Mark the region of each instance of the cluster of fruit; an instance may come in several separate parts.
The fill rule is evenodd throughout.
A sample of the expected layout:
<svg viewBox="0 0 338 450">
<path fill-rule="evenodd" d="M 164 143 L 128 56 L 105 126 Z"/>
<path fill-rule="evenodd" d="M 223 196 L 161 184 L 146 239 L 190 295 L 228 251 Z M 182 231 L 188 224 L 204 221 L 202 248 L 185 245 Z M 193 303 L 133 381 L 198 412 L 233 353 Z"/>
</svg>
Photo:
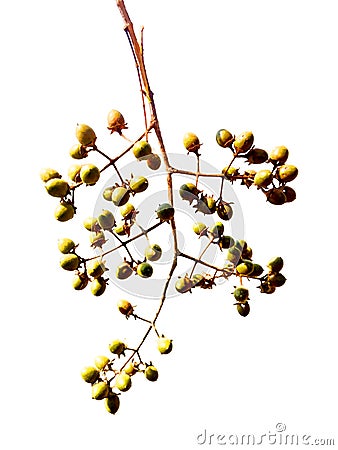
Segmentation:
<svg viewBox="0 0 338 450">
<path fill-rule="evenodd" d="M 175 208 L 169 203 L 162 203 L 154 210 L 157 220 L 148 230 L 144 230 L 137 221 L 138 210 L 133 203 L 133 198 L 148 189 L 149 181 L 145 176 L 131 176 L 124 180 L 114 163 L 130 151 L 138 161 L 145 161 L 150 169 L 157 170 L 161 164 L 161 158 L 153 152 L 145 134 L 115 158 L 110 157 L 96 146 L 97 136 L 89 125 L 81 124 L 76 127 L 77 144 L 70 149 L 71 157 L 78 160 L 86 158 L 94 150 L 109 161 L 101 170 L 93 164 L 73 164 L 68 171 L 68 180 L 64 180 L 57 170 L 48 168 L 41 171 L 40 176 L 49 195 L 61 199 L 54 214 L 57 220 L 63 222 L 70 220 L 76 212 L 74 191 L 82 185 L 93 186 L 99 181 L 102 171 L 110 167 L 115 170 L 121 182 L 105 188 L 102 195 L 105 201 L 113 207 L 102 210 L 97 217 L 87 217 L 83 222 L 84 228 L 89 231 L 90 246 L 101 253 L 93 257 L 85 258 L 79 255 L 77 244 L 70 238 L 59 239 L 58 248 L 62 254 L 60 265 L 65 271 L 74 271 L 73 288 L 79 292 L 89 286 L 93 296 L 101 296 L 106 290 L 108 279 L 104 275 L 110 268 L 106 266 L 105 255 L 123 247 L 128 255 L 116 267 L 115 276 L 120 280 L 126 280 L 133 274 L 145 279 L 153 276 L 153 262 L 160 260 L 162 253 L 161 245 L 149 241 L 148 232 L 165 223 L 170 223 L 174 234 L 176 229 L 174 225 Z M 216 278 L 234 276 L 239 278 L 240 282 L 233 292 L 238 313 L 243 317 L 249 314 L 249 290 L 243 286 L 243 278 L 258 280 L 261 293 L 271 293 L 285 282 L 285 277 L 280 273 L 283 263 L 282 258 L 274 258 L 268 265 L 269 272 L 264 275 L 263 267 L 252 261 L 252 251 L 245 241 L 239 241 L 225 234 L 225 222 L 231 221 L 234 213 L 231 202 L 225 201 L 222 196 L 224 182 L 239 179 L 248 187 L 255 185 L 265 194 L 270 203 L 282 204 L 273 200 L 280 191 L 291 202 L 295 197 L 294 191 L 285 184 L 295 178 L 298 172 L 296 168 L 285 164 L 288 153 L 287 149 L 281 147 L 270 154 L 254 147 L 252 133 L 243 133 L 236 138 L 225 130 L 219 130 L 216 139 L 220 146 L 230 148 L 233 153 L 232 161 L 218 176 L 221 183 L 219 197 L 215 198 L 198 187 L 199 165 L 194 173 L 195 183 L 188 181 L 178 189 L 181 200 L 189 202 L 196 212 L 205 215 L 217 215 L 217 221 L 208 228 L 203 222 L 195 221 L 193 231 L 200 238 L 207 238 L 206 248 L 212 244 L 227 252 L 224 264 L 220 267 L 213 266 L 206 261 L 183 254 L 177 248 L 173 257 L 183 256 L 195 261 L 192 272 L 175 280 L 176 291 L 180 293 L 191 292 L 193 288 L 210 289 L 214 287 Z M 92 398 L 104 399 L 107 410 L 114 414 L 120 406 L 119 394 L 130 389 L 132 376 L 141 371 L 149 381 L 155 381 L 159 373 L 152 363 L 143 363 L 139 351 L 140 345 L 136 350 L 129 348 L 121 340 L 114 340 L 109 347 L 116 359 L 101 356 L 96 358 L 94 366 L 86 367 L 82 372 L 82 378 L 92 385 Z M 157 332 L 154 321 L 141 318 L 134 312 L 134 308 L 126 299 L 118 303 L 118 310 L 127 318 L 132 317 L 143 320 L 157 333 L 158 349 L 161 354 L 171 353 L 172 341 Z M 242 174 L 232 166 L 235 159 L 245 157 L 250 164 L 273 163 L 272 171 L 246 171 Z M 108 115 L 108 130 L 122 136 L 127 126 L 121 113 L 112 109 Z M 128 246 L 132 241 L 146 236 L 147 242 L 143 261 L 133 257 Z M 199 156 L 200 143 L 198 137 L 192 133 L 184 135 L 183 143 L 188 152 Z M 194 273 L 198 263 L 208 267 L 213 273 Z M 179 169 L 168 166 L 167 173 L 180 173 Z M 110 236 L 115 246 L 107 248 Z M 137 234 L 131 232 L 137 227 L 142 230 Z"/>
<path fill-rule="evenodd" d="M 216 143 L 223 148 L 228 148 L 232 151 L 233 158 L 230 164 L 224 168 L 222 172 L 229 181 L 241 180 L 243 185 L 248 187 L 255 186 L 265 195 L 268 202 L 275 205 L 280 205 L 294 201 L 296 197 L 296 193 L 294 189 L 286 185 L 297 177 L 298 173 L 298 168 L 290 164 L 286 164 L 289 154 L 288 148 L 284 146 L 277 146 L 269 154 L 266 150 L 254 147 L 254 134 L 250 131 L 243 132 L 234 137 L 227 129 L 220 129 L 216 134 Z M 183 144 L 189 153 L 194 153 L 199 156 L 199 150 L 202 144 L 196 134 L 189 132 L 184 135 L 183 140 Z M 271 164 L 270 168 L 258 170 L 246 170 L 241 174 L 239 168 L 233 166 L 232 164 L 236 158 L 244 158 L 250 166 L 251 164 L 258 165 L 265 163 Z M 211 203 L 213 207 L 213 201 Z"/>
<path fill-rule="evenodd" d="M 147 363 L 142 362 L 137 351 L 138 361 L 134 359 L 135 350 L 127 347 L 126 343 L 119 339 L 115 339 L 109 345 L 109 350 L 117 359 L 107 357 L 103 355 L 97 356 L 94 360 L 94 365 L 84 367 L 81 372 L 82 379 L 91 385 L 91 390 L 92 398 L 96 400 L 103 400 L 108 413 L 115 414 L 120 406 L 120 394 L 129 390 L 132 386 L 132 377 L 138 373 L 143 373 L 147 380 L 154 382 L 158 379 L 158 370 L 151 362 Z M 162 354 L 169 354 L 172 350 L 172 340 L 164 336 L 157 333 L 157 349 Z M 117 304 L 118 310 L 127 318 L 131 316 L 138 317 L 134 313 L 134 308 L 128 300 L 120 300 Z M 132 356 L 128 358 L 125 353 L 131 350 Z"/>
</svg>

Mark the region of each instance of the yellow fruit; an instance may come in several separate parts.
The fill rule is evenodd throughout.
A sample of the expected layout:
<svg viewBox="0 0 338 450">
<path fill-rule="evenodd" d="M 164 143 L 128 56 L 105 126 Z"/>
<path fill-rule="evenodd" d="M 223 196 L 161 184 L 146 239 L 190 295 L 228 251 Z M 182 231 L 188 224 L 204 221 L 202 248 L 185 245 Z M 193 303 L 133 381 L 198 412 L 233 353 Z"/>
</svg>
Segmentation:
<svg viewBox="0 0 338 450">
<path fill-rule="evenodd" d="M 85 147 L 91 146 L 95 144 L 96 139 L 96 135 L 93 129 L 89 126 L 85 124 L 77 124 L 76 131 L 76 137 L 81 145 Z"/>
<path fill-rule="evenodd" d="M 63 222 L 67 221 L 73 218 L 75 213 L 75 211 L 73 205 L 67 202 L 60 202 L 60 203 L 56 208 L 54 214 L 54 216 L 58 221 Z"/>
<path fill-rule="evenodd" d="M 67 195 L 69 191 L 69 187 L 68 183 L 64 180 L 57 178 L 53 178 L 51 179 L 45 183 L 45 187 L 49 195 L 50 195 L 54 197 L 62 198 L 66 196 Z"/>
<path fill-rule="evenodd" d="M 79 175 L 83 183 L 88 185 L 92 185 L 96 183 L 99 180 L 100 176 L 100 171 L 99 171 L 98 167 L 93 164 L 84 164 L 81 168 Z"/>
<path fill-rule="evenodd" d="M 61 178 L 61 176 L 56 170 L 49 168 L 45 168 L 40 171 L 40 179 L 44 182 L 46 182 L 52 179 L 57 178 Z"/>
</svg>

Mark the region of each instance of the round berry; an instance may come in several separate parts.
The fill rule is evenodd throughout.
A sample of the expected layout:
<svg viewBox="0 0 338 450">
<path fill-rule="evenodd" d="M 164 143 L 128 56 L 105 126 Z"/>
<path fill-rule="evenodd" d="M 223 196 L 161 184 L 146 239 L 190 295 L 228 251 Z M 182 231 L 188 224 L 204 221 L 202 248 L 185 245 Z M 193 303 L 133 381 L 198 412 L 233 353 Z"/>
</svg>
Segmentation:
<svg viewBox="0 0 338 450">
<path fill-rule="evenodd" d="M 160 353 L 163 354 L 167 354 L 171 352 L 172 350 L 172 340 L 169 339 L 163 336 L 159 338 L 157 342 L 157 347 Z"/>
<path fill-rule="evenodd" d="M 79 266 L 80 262 L 78 256 L 72 253 L 71 253 L 63 256 L 60 261 L 60 265 L 63 269 L 68 271 L 72 271 L 76 270 Z"/>
<path fill-rule="evenodd" d="M 277 256 L 279 257 L 275 257 L 271 258 L 267 264 L 268 269 L 272 272 L 276 272 L 276 273 L 281 271 L 284 265 L 284 262 L 282 258 L 282 257 Z"/>
<path fill-rule="evenodd" d="M 158 371 L 154 366 L 150 365 L 148 366 L 147 366 L 144 372 L 145 376 L 148 380 L 153 382 L 157 380 L 158 378 Z"/>
<path fill-rule="evenodd" d="M 133 271 L 133 270 L 130 265 L 126 262 L 124 262 L 118 266 L 115 273 L 116 277 L 117 278 L 123 280 L 121 279 L 126 279 L 130 277 L 132 275 Z"/>
<path fill-rule="evenodd" d="M 243 260 L 236 266 L 236 270 L 238 274 L 247 276 L 251 274 L 253 270 L 253 263 L 249 260 Z"/>
<path fill-rule="evenodd" d="M 195 222 L 197 223 L 194 223 L 192 228 L 193 228 L 194 233 L 198 235 L 199 236 L 203 236 L 207 235 L 207 227 L 204 223 L 200 222 Z"/>
<path fill-rule="evenodd" d="M 151 244 L 153 245 L 149 245 L 145 250 L 145 256 L 147 260 L 152 261 L 157 261 L 161 258 L 162 254 L 162 250 L 160 246 L 157 244 Z"/>
<path fill-rule="evenodd" d="M 267 161 L 268 159 L 268 154 L 265 150 L 257 148 L 254 148 L 250 150 L 246 156 L 249 163 L 252 164 L 261 164 Z"/>
<path fill-rule="evenodd" d="M 249 303 L 245 302 L 247 303 L 243 303 L 237 304 L 237 310 L 240 315 L 244 317 L 248 316 L 248 315 L 250 312 L 250 307 Z"/>
<path fill-rule="evenodd" d="M 129 301 L 122 299 L 118 301 L 117 305 L 118 309 L 121 313 L 122 314 L 128 317 L 130 315 L 133 313 L 133 307 Z"/>
<path fill-rule="evenodd" d="M 128 374 L 123 371 L 121 373 L 116 376 L 115 383 L 115 387 L 121 391 L 124 392 L 128 391 L 131 387 L 132 383 L 131 378 Z"/>
<path fill-rule="evenodd" d="M 113 190 L 111 198 L 112 201 L 115 206 L 120 206 L 125 205 L 128 201 L 130 196 L 130 192 L 127 188 L 123 187 L 118 187 Z"/>
<path fill-rule="evenodd" d="M 88 155 L 88 153 L 85 148 L 80 144 L 76 144 L 72 146 L 69 151 L 70 156 L 74 159 L 82 159 L 87 157 Z"/>
<path fill-rule="evenodd" d="M 216 141 L 218 145 L 224 148 L 229 147 L 230 147 L 232 142 L 233 142 L 233 137 L 231 133 L 228 130 L 224 129 L 220 129 L 216 134 Z"/>
<path fill-rule="evenodd" d="M 118 340 L 113 340 L 109 345 L 109 349 L 111 352 L 111 353 L 119 355 L 124 354 L 124 352 L 126 348 L 126 344 L 123 342 L 117 339 Z"/>
<path fill-rule="evenodd" d="M 69 190 L 69 184 L 64 180 L 57 178 L 53 178 L 51 179 L 45 183 L 45 187 L 48 194 L 54 197 L 62 198 L 66 196 L 68 194 Z"/>
<path fill-rule="evenodd" d="M 233 294 L 236 300 L 237 301 L 241 302 L 245 302 L 249 297 L 249 290 L 243 286 L 238 286 L 240 287 L 236 287 L 235 292 L 234 290 Z"/>
<path fill-rule="evenodd" d="M 102 276 L 106 269 L 104 263 L 101 261 L 97 259 L 92 259 L 94 260 L 89 260 L 87 263 L 86 270 L 87 268 L 87 273 L 90 277 L 95 278 Z"/>
<path fill-rule="evenodd" d="M 185 292 L 191 291 L 192 286 L 192 282 L 188 276 L 184 276 L 186 277 L 178 278 L 178 279 L 175 284 L 175 288 L 178 292 L 183 293 L 187 293 Z"/>
<path fill-rule="evenodd" d="M 240 135 L 236 136 L 233 144 L 235 148 L 237 153 L 244 153 L 248 151 L 252 146 L 254 141 L 254 137 L 252 132 L 250 131 L 245 131 L 247 132 L 242 132 Z"/>
<path fill-rule="evenodd" d="M 93 129 L 89 126 L 85 124 L 78 124 L 76 128 L 76 137 L 81 145 L 85 147 L 94 145 L 96 140 L 96 135 Z"/>
<path fill-rule="evenodd" d="M 101 214 L 98 216 L 97 220 L 100 226 L 103 230 L 111 230 L 115 225 L 115 220 L 114 216 L 112 212 L 108 210 L 102 210 Z"/>
<path fill-rule="evenodd" d="M 95 358 L 94 363 L 98 370 L 100 370 L 104 369 L 109 362 L 111 360 L 107 357 L 102 355 L 100 355 Z"/>
<path fill-rule="evenodd" d="M 147 141 L 139 141 L 135 143 L 132 150 L 135 157 L 140 160 L 144 159 L 149 155 L 152 153 L 152 149 L 150 145 Z"/>
<path fill-rule="evenodd" d="M 93 164 L 84 164 L 81 168 L 79 175 L 83 183 L 87 185 L 93 185 L 99 180 L 100 176 L 100 172 L 98 168 L 98 167 Z"/>
<path fill-rule="evenodd" d="M 107 397 L 108 397 L 109 391 L 109 385 L 105 382 L 101 381 L 92 385 L 92 398 L 97 400 L 101 400 Z"/>
<path fill-rule="evenodd" d="M 139 176 L 139 177 L 132 178 L 129 183 L 130 188 L 133 193 L 140 193 L 145 191 L 148 187 L 148 180 L 144 177 L 143 176 Z"/>
<path fill-rule="evenodd" d="M 174 216 L 175 211 L 173 207 L 170 204 L 166 203 L 162 203 L 164 204 L 160 204 L 156 211 L 156 213 L 158 217 L 161 221 L 167 221 L 171 220 Z"/>
<path fill-rule="evenodd" d="M 108 125 L 107 127 L 109 131 L 110 129 L 111 135 L 114 131 L 121 135 L 122 130 L 127 128 L 123 115 L 118 111 L 114 109 L 112 109 L 108 114 L 107 119 Z"/>
<path fill-rule="evenodd" d="M 189 151 L 187 152 L 198 152 L 199 149 L 201 145 L 199 139 L 196 134 L 189 132 L 185 134 L 183 138 L 183 143 L 184 147 Z"/>
<path fill-rule="evenodd" d="M 289 154 L 289 153 L 288 149 L 284 146 L 277 146 L 271 151 L 269 157 L 270 161 L 281 164 L 284 164 L 288 158 Z"/>
<path fill-rule="evenodd" d="M 118 410 L 120 405 L 120 402 L 119 395 L 118 395 L 114 393 L 110 393 L 107 398 L 104 399 L 104 402 L 106 410 L 111 414 L 115 414 Z"/>
<path fill-rule="evenodd" d="M 272 182 L 273 176 L 272 172 L 269 170 L 265 169 L 257 172 L 254 177 L 254 184 L 259 187 L 267 187 Z"/>
<path fill-rule="evenodd" d="M 73 279 L 72 285 L 75 290 L 83 290 L 88 284 L 89 279 L 86 273 L 79 273 L 75 275 Z"/>
<path fill-rule="evenodd" d="M 91 293 L 95 296 L 100 296 L 105 292 L 106 288 L 106 281 L 101 277 L 100 277 L 93 279 L 93 281 L 91 283 Z"/>
<path fill-rule="evenodd" d="M 220 201 L 216 208 L 217 215 L 223 220 L 229 220 L 232 218 L 233 214 L 233 210 L 230 204 L 223 201 Z"/>
<path fill-rule="evenodd" d="M 153 268 L 149 263 L 145 262 L 143 262 L 137 266 L 137 274 L 143 278 L 148 278 L 152 276 L 153 272 Z"/>
<path fill-rule="evenodd" d="M 76 246 L 73 240 L 68 238 L 63 238 L 58 240 L 58 248 L 61 253 L 66 254 L 70 253 L 71 251 L 75 249 Z"/>
<path fill-rule="evenodd" d="M 298 173 L 298 169 L 296 166 L 292 165 L 283 165 L 279 167 L 277 171 L 276 176 L 279 181 L 284 183 L 292 181 L 297 177 Z"/>
<path fill-rule="evenodd" d="M 96 382 L 99 377 L 99 369 L 98 371 L 95 367 L 87 366 L 89 367 L 84 367 L 81 372 L 81 376 L 84 381 L 92 384 Z"/>
</svg>

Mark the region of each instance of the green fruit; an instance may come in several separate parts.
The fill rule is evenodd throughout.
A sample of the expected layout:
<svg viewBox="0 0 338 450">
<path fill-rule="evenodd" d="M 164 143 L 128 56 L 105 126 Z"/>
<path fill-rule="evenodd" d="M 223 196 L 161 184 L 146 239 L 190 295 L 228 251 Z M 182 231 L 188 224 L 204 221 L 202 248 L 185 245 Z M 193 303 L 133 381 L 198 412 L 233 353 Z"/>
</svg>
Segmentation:
<svg viewBox="0 0 338 450">
<path fill-rule="evenodd" d="M 172 350 L 172 340 L 171 340 L 163 336 L 159 338 L 157 342 L 157 347 L 160 353 L 163 354 L 167 354 L 171 352 Z"/>
<path fill-rule="evenodd" d="M 85 124 L 77 124 L 76 131 L 76 137 L 81 145 L 85 147 L 94 145 L 96 140 L 96 136 L 94 130 L 89 126 Z"/>
<path fill-rule="evenodd" d="M 287 201 L 286 195 L 284 193 L 282 189 L 278 188 L 273 188 L 266 192 L 267 201 L 272 204 L 277 205 L 282 205 L 286 203 Z"/>
<path fill-rule="evenodd" d="M 108 113 L 107 119 L 108 125 L 107 127 L 109 131 L 110 129 L 111 135 L 114 131 L 121 135 L 122 130 L 127 128 L 123 115 L 118 111 L 113 109 Z"/>
<path fill-rule="evenodd" d="M 61 253 L 66 254 L 70 253 L 71 251 L 75 249 L 76 245 L 75 245 L 74 241 L 68 238 L 63 238 L 58 240 L 58 248 Z"/>
<path fill-rule="evenodd" d="M 130 192 L 127 188 L 123 187 L 118 187 L 113 190 L 111 199 L 112 201 L 115 206 L 120 206 L 125 205 L 128 201 L 130 196 Z"/>
<path fill-rule="evenodd" d="M 105 292 L 106 288 L 106 281 L 101 277 L 97 278 L 96 278 L 91 281 L 91 291 L 94 296 L 100 296 Z"/>
<path fill-rule="evenodd" d="M 147 366 L 144 372 L 145 376 L 148 380 L 153 382 L 157 380 L 158 378 L 158 371 L 154 366 L 150 365 L 151 366 Z"/>
<path fill-rule="evenodd" d="M 71 271 L 76 270 L 79 266 L 80 262 L 78 256 L 74 254 L 70 253 L 72 254 L 68 254 L 62 257 L 60 261 L 60 265 L 64 270 Z"/>
<path fill-rule="evenodd" d="M 132 275 L 133 271 L 133 270 L 130 265 L 126 262 L 124 262 L 118 266 L 115 273 L 116 277 L 117 278 L 123 280 L 121 279 L 126 279 L 130 277 Z"/>
<path fill-rule="evenodd" d="M 97 232 L 90 232 L 89 238 L 91 243 L 91 246 L 94 247 L 102 247 L 105 243 L 106 241 L 104 233 L 101 231 Z"/>
<path fill-rule="evenodd" d="M 123 392 L 124 392 L 128 391 L 131 387 L 132 383 L 131 378 L 128 374 L 122 371 L 121 373 L 116 376 L 115 383 L 116 388 Z"/>
<path fill-rule="evenodd" d="M 249 260 L 243 260 L 237 265 L 236 269 L 237 273 L 241 275 L 245 275 L 247 276 L 251 274 L 253 270 L 253 263 Z"/>
<path fill-rule="evenodd" d="M 107 210 L 102 210 L 101 214 L 98 216 L 97 220 L 100 226 L 103 230 L 111 230 L 115 225 L 115 220 L 114 216 L 111 211 Z"/>
<path fill-rule="evenodd" d="M 119 208 L 120 214 L 121 214 L 123 218 L 131 218 L 135 212 L 135 208 L 132 204 L 128 202 L 129 203 L 127 203 Z"/>
<path fill-rule="evenodd" d="M 231 133 L 228 130 L 224 129 L 220 129 L 216 134 L 216 141 L 219 146 L 224 147 L 222 148 L 230 147 L 233 141 L 233 137 Z"/>
<path fill-rule="evenodd" d="M 237 310 L 240 315 L 244 317 L 248 316 L 248 315 L 250 312 L 250 307 L 249 303 L 245 302 L 247 303 L 237 304 Z"/>
<path fill-rule="evenodd" d="M 235 244 L 235 240 L 230 236 L 221 236 L 220 238 L 219 245 L 221 249 L 228 249 L 234 245 Z"/>
<path fill-rule="evenodd" d="M 130 188 L 133 193 L 140 193 L 145 191 L 148 187 L 148 180 L 144 177 L 143 176 L 139 176 L 139 177 L 132 178 L 129 183 Z"/>
<path fill-rule="evenodd" d="M 162 203 L 164 204 L 160 204 L 156 211 L 156 213 L 158 217 L 161 221 L 167 221 L 171 220 L 174 216 L 175 211 L 173 207 L 170 204 L 166 203 Z"/>
<path fill-rule="evenodd" d="M 234 143 L 233 144 L 235 148 L 237 153 L 244 153 L 248 151 L 252 146 L 254 141 L 254 137 L 252 132 L 250 131 L 246 131 L 235 137 Z"/>
<path fill-rule="evenodd" d="M 257 277 L 261 275 L 264 271 L 263 267 L 261 265 L 254 263 L 253 266 L 253 270 L 250 274 L 250 277 Z"/>
<path fill-rule="evenodd" d="M 272 272 L 276 272 L 276 273 L 281 271 L 284 265 L 284 261 L 283 261 L 282 257 L 272 257 L 267 264 L 268 269 Z"/>
<path fill-rule="evenodd" d="M 152 149 L 148 142 L 146 141 L 139 141 L 135 143 L 132 149 L 135 157 L 140 160 L 145 158 L 152 153 Z"/>
<path fill-rule="evenodd" d="M 148 167 L 152 170 L 157 170 L 160 168 L 161 164 L 161 158 L 156 154 L 151 154 L 149 155 L 148 155 L 147 159 L 146 159 Z"/>
<path fill-rule="evenodd" d="M 284 285 L 286 281 L 286 280 L 285 276 L 280 273 L 272 273 L 268 275 L 268 281 L 271 286 L 276 287 L 280 287 Z"/>
<path fill-rule="evenodd" d="M 230 204 L 227 203 L 223 201 L 222 201 L 217 205 L 216 209 L 217 215 L 223 220 L 229 220 L 232 218 L 233 214 L 233 210 Z"/>
<path fill-rule="evenodd" d="M 268 154 L 265 150 L 256 148 L 254 148 L 250 150 L 246 156 L 249 163 L 252 164 L 261 164 L 267 161 L 268 159 Z"/>
<path fill-rule="evenodd" d="M 86 273 L 79 273 L 75 275 L 73 279 L 72 285 L 75 290 L 82 290 L 87 286 L 89 279 Z"/>
<path fill-rule="evenodd" d="M 74 209 L 73 205 L 67 202 L 60 202 L 60 203 L 56 208 L 54 214 L 54 216 L 58 221 L 63 222 L 67 221 L 73 218 L 75 213 L 75 209 Z"/>
<path fill-rule="evenodd" d="M 152 261 L 156 261 L 160 259 L 162 255 L 162 251 L 161 247 L 157 244 L 152 244 L 145 249 L 145 256 L 147 260 Z"/>
<path fill-rule="evenodd" d="M 101 400 L 108 397 L 109 391 L 110 390 L 109 385 L 105 382 L 99 382 L 92 385 L 92 398 L 97 400 Z"/>
<path fill-rule="evenodd" d="M 52 179 L 59 178 L 61 178 L 61 175 L 56 170 L 49 168 L 45 168 L 40 171 L 40 178 L 43 182 L 47 182 Z"/>
<path fill-rule="evenodd" d="M 86 265 L 88 275 L 93 278 L 97 278 L 101 276 L 105 271 L 106 270 L 105 266 L 103 262 L 98 260 L 99 259 L 95 259 L 87 261 L 87 267 Z"/>
<path fill-rule="evenodd" d="M 279 167 L 277 171 L 276 176 L 279 181 L 284 183 L 292 181 L 297 177 L 298 173 L 298 169 L 296 166 L 292 165 L 283 165 Z"/>
<path fill-rule="evenodd" d="M 205 277 L 201 274 L 194 274 L 191 280 L 192 286 L 192 287 L 196 287 L 201 285 L 205 279 Z"/>
<path fill-rule="evenodd" d="M 291 202 L 295 200 L 296 198 L 296 193 L 294 189 L 288 186 L 283 186 L 283 193 L 285 194 L 287 203 L 288 202 Z"/>
<path fill-rule="evenodd" d="M 133 307 L 129 301 L 122 299 L 117 302 L 117 304 L 118 310 L 124 315 L 128 317 L 129 316 L 133 313 Z"/>
<path fill-rule="evenodd" d="M 51 179 L 45 183 L 45 187 L 49 195 L 50 195 L 54 197 L 62 198 L 66 196 L 69 192 L 69 184 L 64 180 L 57 178 L 53 178 Z"/>
<path fill-rule="evenodd" d="M 264 169 L 265 170 L 261 170 L 256 173 L 254 179 L 254 184 L 259 187 L 266 187 L 272 182 L 273 176 L 272 172 L 270 170 Z"/>
<path fill-rule="evenodd" d="M 219 222 L 216 222 L 216 223 L 209 227 L 208 231 L 214 238 L 218 238 L 222 235 L 224 231 L 224 227 L 223 223 Z"/>
<path fill-rule="evenodd" d="M 192 285 L 192 283 L 189 277 L 187 276 L 181 278 L 180 279 L 179 277 L 175 284 L 175 288 L 178 292 L 183 293 L 187 293 L 185 292 L 191 291 Z"/>
<path fill-rule="evenodd" d="M 90 383 L 92 384 L 96 382 L 99 377 L 100 374 L 98 370 L 94 367 L 88 366 L 89 367 L 84 367 L 81 372 L 81 376 L 85 382 Z"/>
<path fill-rule="evenodd" d="M 199 139 L 196 134 L 189 132 L 185 134 L 183 138 L 183 144 L 188 151 L 189 152 L 198 152 L 199 149 L 201 145 Z"/>
<path fill-rule="evenodd" d="M 105 408 L 109 413 L 114 414 L 118 411 L 120 404 L 120 402 L 119 395 L 118 395 L 114 393 L 110 393 L 108 397 L 104 399 Z"/>
<path fill-rule="evenodd" d="M 191 203 L 195 200 L 199 192 L 199 191 L 195 185 L 191 183 L 186 183 L 181 186 L 179 190 L 179 193 L 182 199 L 185 200 L 189 201 Z"/>
<path fill-rule="evenodd" d="M 80 144 L 74 144 L 69 151 L 70 156 L 75 159 L 82 159 L 87 157 L 88 155 L 88 153 L 85 148 Z"/>
<path fill-rule="evenodd" d="M 92 164 L 84 164 L 81 168 L 79 175 L 83 183 L 89 185 L 93 185 L 99 180 L 100 176 L 100 171 L 96 165 Z"/>
<path fill-rule="evenodd" d="M 207 235 L 207 227 L 204 223 L 198 222 L 197 222 L 193 224 L 193 229 L 194 233 L 195 233 L 199 236 L 203 236 Z"/>
<path fill-rule="evenodd" d="M 84 226 L 86 230 L 93 232 L 94 231 L 99 231 L 101 228 L 99 224 L 98 223 L 98 219 L 94 217 L 87 217 L 83 222 L 83 226 Z"/>
<path fill-rule="evenodd" d="M 100 355 L 96 357 L 94 361 L 95 365 L 96 366 L 98 370 L 100 370 L 104 369 L 109 362 L 110 360 L 109 358 L 105 356 Z"/>
<path fill-rule="evenodd" d="M 281 164 L 284 164 L 288 158 L 289 154 L 289 153 L 288 149 L 284 146 L 276 146 L 271 152 L 269 156 L 270 161 Z"/>
<path fill-rule="evenodd" d="M 241 250 L 234 246 L 233 246 L 229 248 L 227 254 L 227 260 L 234 264 L 237 264 L 241 256 Z"/>
<path fill-rule="evenodd" d="M 117 340 L 112 341 L 109 345 L 109 350 L 112 352 L 110 353 L 117 354 L 119 357 L 121 354 L 124 355 L 124 352 L 127 347 L 125 343 L 117 339 Z"/>
<path fill-rule="evenodd" d="M 145 262 L 140 264 L 137 266 L 137 274 L 143 278 L 147 278 L 151 277 L 153 273 L 153 269 L 151 265 L 149 263 Z"/>
<path fill-rule="evenodd" d="M 243 286 L 239 286 L 238 288 L 237 286 L 233 293 L 234 297 L 235 297 L 236 301 L 243 302 L 247 301 L 249 297 L 249 290 Z"/>
<path fill-rule="evenodd" d="M 111 201 L 112 195 L 112 193 L 114 189 L 114 187 L 109 187 L 105 188 L 102 194 L 103 198 L 108 201 Z"/>
</svg>

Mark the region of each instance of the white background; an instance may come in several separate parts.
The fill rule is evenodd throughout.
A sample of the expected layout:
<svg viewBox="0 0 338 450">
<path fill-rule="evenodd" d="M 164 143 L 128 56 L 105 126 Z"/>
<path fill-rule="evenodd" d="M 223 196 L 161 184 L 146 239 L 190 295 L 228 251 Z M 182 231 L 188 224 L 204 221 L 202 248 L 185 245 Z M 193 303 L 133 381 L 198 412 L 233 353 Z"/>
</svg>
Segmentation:
<svg viewBox="0 0 338 450">
<path fill-rule="evenodd" d="M 40 168 L 50 166 L 66 173 L 71 162 L 67 152 L 73 142 L 76 122 L 90 123 L 105 146 L 120 142 L 106 133 L 106 113 L 113 108 L 121 110 L 130 126 L 129 137 L 136 138 L 142 129 L 140 99 L 133 61 L 114 1 L 63 0 L 53 3 L 36 0 L 2 4 L 1 134 L 2 238 L 1 275 L 1 439 L 3 449 L 93 449 L 199 448 L 196 437 L 206 429 L 208 433 L 273 433 L 278 422 L 285 423 L 289 432 L 327 438 L 334 437 L 337 420 L 337 290 L 336 286 L 337 256 L 335 212 L 336 206 L 337 128 L 336 1 L 248 1 L 126 1 L 137 31 L 144 24 L 145 56 L 167 150 L 185 153 L 180 139 L 187 130 L 195 131 L 205 144 L 203 158 L 222 169 L 230 156 L 213 142 L 219 127 L 237 132 L 253 130 L 257 146 L 268 149 L 284 144 L 290 148 L 289 162 L 299 166 L 299 176 L 293 184 L 297 191 L 297 202 L 280 207 L 268 206 L 258 192 L 237 185 L 235 189 L 244 214 L 246 237 L 261 263 L 278 253 L 284 257 L 287 282 L 274 296 L 253 295 L 252 313 L 245 319 L 235 314 L 229 287 L 176 298 L 165 306 L 158 325 L 175 340 L 173 354 L 159 357 L 151 341 L 147 349 L 160 371 L 159 382 L 152 384 L 139 377 L 130 391 L 122 395 L 120 411 L 114 417 L 106 413 L 102 404 L 90 399 L 90 387 L 81 381 L 79 372 L 116 337 L 133 338 L 133 323 L 122 320 L 115 310 L 116 301 L 124 294 L 112 286 L 103 297 L 95 298 L 88 292 L 73 292 L 70 275 L 59 268 L 56 240 L 66 234 L 76 239 L 77 228 L 73 223 L 59 224 L 52 218 L 56 200 L 46 195 L 39 177 Z M 95 188 L 80 200 L 82 217 L 91 214 L 97 193 Z"/>
</svg>

